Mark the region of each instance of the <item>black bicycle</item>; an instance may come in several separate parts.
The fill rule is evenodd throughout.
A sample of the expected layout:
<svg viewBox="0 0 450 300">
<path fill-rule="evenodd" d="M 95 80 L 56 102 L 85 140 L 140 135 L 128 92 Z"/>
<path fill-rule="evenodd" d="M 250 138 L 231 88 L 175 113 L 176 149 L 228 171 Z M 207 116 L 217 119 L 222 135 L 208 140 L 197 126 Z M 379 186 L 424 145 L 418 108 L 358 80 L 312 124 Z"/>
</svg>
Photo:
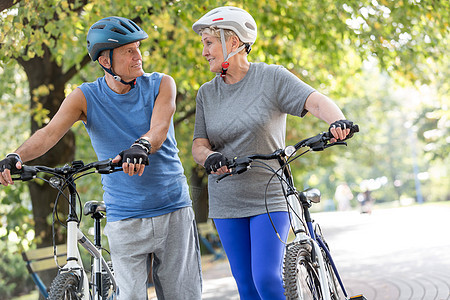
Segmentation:
<svg viewBox="0 0 450 300">
<path fill-rule="evenodd" d="M 109 160 L 91 162 L 85 165 L 82 161 L 76 161 L 62 167 L 52 168 L 45 166 L 31 166 L 23 165 L 21 169 L 12 173 L 13 180 L 27 181 L 34 179 L 40 179 L 46 182 L 59 191 L 54 206 L 52 228 L 55 237 L 55 224 L 59 219 L 56 211 L 58 201 L 64 197 L 68 202 L 68 215 L 65 224 L 61 222 L 67 229 L 67 263 L 63 266 L 58 266 L 59 270 L 50 287 L 47 299 L 52 300 L 72 299 L 83 300 L 111 300 L 116 299 L 116 286 L 111 263 L 105 261 L 102 255 L 101 234 L 101 221 L 104 217 L 106 210 L 104 203 L 99 201 L 88 201 L 83 208 L 84 215 L 90 215 L 94 220 L 94 244 L 89 240 L 79 228 L 81 217 L 76 211 L 81 211 L 81 202 L 76 186 L 75 181 L 84 176 L 91 174 L 109 174 L 123 169 Z M 83 265 L 77 243 L 83 246 L 92 257 L 91 263 L 87 268 Z M 41 173 L 52 175 L 48 180 L 37 175 Z M 54 242 L 54 256 L 57 257 L 55 241 Z M 64 193 L 68 189 L 68 196 Z"/>
<path fill-rule="evenodd" d="M 345 141 L 329 142 L 333 137 L 330 132 L 323 132 L 315 136 L 302 140 L 293 146 L 289 146 L 283 149 L 279 149 L 270 154 L 255 154 L 243 157 L 235 157 L 228 165 L 231 172 L 218 177 L 217 182 L 228 176 L 242 173 L 253 167 L 257 167 L 267 169 L 273 174 L 270 178 L 268 184 L 275 178 L 280 181 L 283 194 L 285 196 L 290 218 L 291 229 L 295 236 L 293 241 L 286 244 L 286 249 L 283 267 L 283 278 L 286 298 L 290 300 L 298 299 L 307 300 L 332 300 L 345 299 L 362 300 L 367 299 L 362 295 L 353 296 L 349 298 L 332 257 L 319 225 L 312 220 L 309 210 L 313 203 L 320 203 L 320 191 L 316 189 L 309 189 L 299 192 L 295 187 L 290 165 L 295 160 L 307 153 L 313 151 L 321 151 L 334 145 L 347 145 Z M 276 160 L 279 164 L 279 169 L 274 169 L 263 161 L 268 160 Z M 360 130 L 358 125 L 352 125 L 349 137 Z M 302 148 L 307 148 L 303 153 L 295 154 Z"/>
</svg>

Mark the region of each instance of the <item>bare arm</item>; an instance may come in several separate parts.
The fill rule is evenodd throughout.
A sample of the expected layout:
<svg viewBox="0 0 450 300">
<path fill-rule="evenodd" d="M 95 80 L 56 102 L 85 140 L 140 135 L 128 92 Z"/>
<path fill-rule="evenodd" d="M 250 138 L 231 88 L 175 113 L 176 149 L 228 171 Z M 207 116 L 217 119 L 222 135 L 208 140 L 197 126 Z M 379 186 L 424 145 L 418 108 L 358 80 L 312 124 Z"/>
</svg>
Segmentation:
<svg viewBox="0 0 450 300">
<path fill-rule="evenodd" d="M 76 122 L 80 120 L 86 120 L 86 100 L 81 90 L 77 88 L 70 94 L 64 100 L 59 109 L 48 125 L 37 131 L 14 152 L 20 155 L 22 161 L 26 162 L 39 157 L 44 154 L 56 144 L 72 126 Z M 13 184 L 9 169 L 5 169 L 0 175 L 0 183 L 4 185 Z M 19 169 L 22 167 L 20 162 L 15 166 Z"/>
<path fill-rule="evenodd" d="M 312 114 L 318 118 L 330 124 L 338 120 L 345 119 L 344 115 L 337 105 L 330 99 L 324 95 L 318 92 L 313 92 L 307 99 L 305 104 L 305 108 Z"/>
<path fill-rule="evenodd" d="M 305 108 L 312 114 L 318 118 L 330 124 L 336 121 L 346 119 L 340 108 L 330 99 L 324 95 L 318 92 L 313 92 L 307 99 L 305 104 Z M 333 135 L 336 139 L 343 139 L 347 136 L 351 129 L 342 130 L 340 127 L 336 129 L 332 129 L 330 130 Z"/>
<path fill-rule="evenodd" d="M 162 145 L 166 139 L 173 115 L 174 115 L 176 108 L 176 84 L 172 77 L 164 75 L 161 82 L 158 97 L 156 98 L 151 120 L 150 130 L 142 136 L 149 140 L 152 146 L 151 154 L 152 153 L 156 152 Z"/>
<path fill-rule="evenodd" d="M 171 124 L 171 121 L 176 109 L 176 105 L 175 101 L 176 97 L 176 84 L 172 77 L 164 75 L 161 82 L 158 95 L 156 99 L 152 114 L 151 122 L 149 131 L 142 136 L 150 142 L 151 146 L 151 153 L 155 153 L 162 145 L 167 138 L 167 134 Z M 133 164 L 124 162 L 122 164 L 124 172 L 131 176 L 138 174 L 140 177 L 143 173 L 145 168 L 145 164 Z M 113 162 L 119 162 L 121 158 L 119 154 L 114 158 Z"/>
<path fill-rule="evenodd" d="M 209 140 L 205 138 L 196 138 L 193 142 L 192 149 L 192 153 L 195 163 L 196 161 L 199 165 L 203 166 L 208 155 L 212 154 L 214 151 L 211 150 L 211 146 Z"/>
<path fill-rule="evenodd" d="M 59 109 L 48 125 L 37 131 L 14 152 L 19 154 L 24 162 L 39 157 L 44 154 L 54 146 L 72 126 L 76 122 L 80 120 L 86 120 L 86 100 L 81 90 L 77 88 L 64 100 Z"/>
<path fill-rule="evenodd" d="M 197 138 L 193 141 L 192 150 L 192 154 L 194 159 L 199 165 L 204 166 L 207 157 L 214 152 L 208 139 L 204 138 Z M 211 174 L 215 174 L 219 175 L 224 174 L 230 172 L 226 165 L 221 167 L 216 170 L 218 171 L 212 171 Z"/>
</svg>

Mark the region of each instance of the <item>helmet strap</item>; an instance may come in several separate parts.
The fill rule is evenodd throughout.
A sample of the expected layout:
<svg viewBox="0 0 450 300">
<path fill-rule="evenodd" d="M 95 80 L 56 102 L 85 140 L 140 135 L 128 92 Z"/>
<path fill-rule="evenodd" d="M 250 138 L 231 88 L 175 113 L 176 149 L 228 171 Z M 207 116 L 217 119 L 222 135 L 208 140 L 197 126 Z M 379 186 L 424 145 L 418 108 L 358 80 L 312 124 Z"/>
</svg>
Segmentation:
<svg viewBox="0 0 450 300">
<path fill-rule="evenodd" d="M 220 74 L 221 77 L 225 77 L 229 66 L 229 64 L 228 60 L 233 56 L 241 51 L 245 48 L 246 48 L 247 53 L 249 53 L 247 46 L 251 48 L 249 44 L 245 44 L 241 46 L 236 50 L 232 52 L 229 54 L 227 54 L 226 44 L 224 30 L 220 28 L 220 34 L 222 46 L 224 61 L 222 64 L 222 71 Z"/>
<path fill-rule="evenodd" d="M 126 81 L 122 80 L 120 76 L 116 74 L 112 71 L 112 63 L 113 49 L 110 49 L 110 63 L 111 67 L 109 68 L 104 67 L 103 65 L 99 63 L 99 65 L 117 81 L 121 82 L 122 84 L 126 84 L 130 85 L 131 89 L 135 87 L 136 83 L 136 79 L 133 80 L 129 82 L 124 82 Z"/>
<path fill-rule="evenodd" d="M 250 44 L 249 43 L 246 43 L 244 44 L 246 52 L 248 55 L 250 53 L 252 49 Z"/>
</svg>

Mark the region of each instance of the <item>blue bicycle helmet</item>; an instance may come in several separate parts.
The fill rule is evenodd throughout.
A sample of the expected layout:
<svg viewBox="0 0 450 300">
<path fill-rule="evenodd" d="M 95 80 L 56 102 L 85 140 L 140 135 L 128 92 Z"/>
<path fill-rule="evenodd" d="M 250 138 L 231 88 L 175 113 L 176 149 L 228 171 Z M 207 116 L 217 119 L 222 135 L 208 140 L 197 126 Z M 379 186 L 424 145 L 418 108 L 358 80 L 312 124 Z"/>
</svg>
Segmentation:
<svg viewBox="0 0 450 300">
<path fill-rule="evenodd" d="M 101 51 L 113 49 L 121 46 L 127 44 L 148 38 L 147 33 L 140 28 L 136 23 L 123 17 L 111 16 L 100 20 L 91 26 L 87 35 L 87 48 L 92 61 L 96 61 L 98 58 Z"/>
<path fill-rule="evenodd" d="M 118 47 L 148 38 L 147 33 L 140 28 L 136 23 L 128 19 L 121 17 L 112 16 L 110 17 L 104 18 L 92 25 L 87 34 L 87 48 L 92 61 L 96 61 L 103 50 L 111 50 L 109 54 L 111 64 L 112 66 L 113 50 Z M 136 83 L 136 79 L 128 82 L 123 81 L 121 77 L 113 72 L 111 68 L 106 68 L 99 63 L 102 68 L 107 72 L 112 75 L 115 80 L 125 84 L 129 84 L 133 89 Z"/>
</svg>

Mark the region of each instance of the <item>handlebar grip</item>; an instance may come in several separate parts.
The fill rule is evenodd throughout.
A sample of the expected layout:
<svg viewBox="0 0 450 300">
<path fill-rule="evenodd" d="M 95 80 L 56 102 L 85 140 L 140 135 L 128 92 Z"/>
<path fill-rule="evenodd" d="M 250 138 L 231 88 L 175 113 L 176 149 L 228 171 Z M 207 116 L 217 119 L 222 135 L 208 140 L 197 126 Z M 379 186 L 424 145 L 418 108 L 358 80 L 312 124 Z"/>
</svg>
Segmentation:
<svg viewBox="0 0 450 300">
<path fill-rule="evenodd" d="M 21 175 L 18 177 L 13 178 L 13 180 L 16 180 L 27 181 L 32 179 L 37 175 L 38 171 L 35 167 L 31 166 L 24 165 L 23 164 L 21 169 L 17 169 L 11 170 L 11 175 Z"/>
<path fill-rule="evenodd" d="M 359 126 L 356 124 L 352 125 L 352 126 L 350 130 L 351 133 L 359 132 Z"/>
<path fill-rule="evenodd" d="M 113 163 L 111 159 L 106 159 L 108 160 L 99 161 L 92 164 L 92 165 L 96 170 L 97 173 L 102 174 L 110 174 L 122 170 L 122 164 L 120 163 L 121 162 Z"/>
<path fill-rule="evenodd" d="M 353 124 L 351 128 L 350 127 L 350 131 L 345 140 L 349 139 L 353 137 L 354 133 L 359 132 L 359 126 L 357 124 Z"/>
</svg>

